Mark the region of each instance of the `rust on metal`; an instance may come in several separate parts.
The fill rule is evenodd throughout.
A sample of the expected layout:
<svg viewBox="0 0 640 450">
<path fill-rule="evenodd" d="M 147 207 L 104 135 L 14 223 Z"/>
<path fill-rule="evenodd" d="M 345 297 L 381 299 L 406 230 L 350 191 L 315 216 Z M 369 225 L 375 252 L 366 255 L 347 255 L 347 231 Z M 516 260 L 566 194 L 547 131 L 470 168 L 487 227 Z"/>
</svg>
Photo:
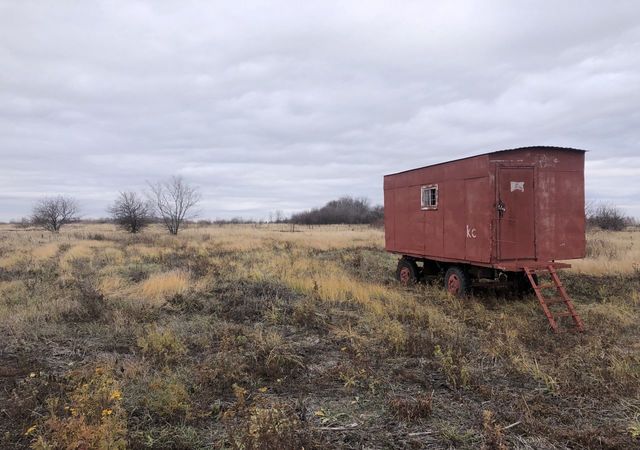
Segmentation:
<svg viewBox="0 0 640 450">
<path fill-rule="evenodd" d="M 556 147 L 526 147 L 499 151 L 384 176 L 385 232 L 386 250 L 397 254 L 446 262 L 457 262 L 510 270 L 523 270 L 524 266 L 543 265 L 558 260 L 583 258 L 585 254 L 584 179 L 584 150 Z M 437 205 L 423 203 L 426 195 L 429 201 L 433 193 L 429 188 L 436 188 Z"/>
<path fill-rule="evenodd" d="M 577 330 L 583 332 L 584 326 L 556 273 L 556 269 L 571 266 L 557 261 L 583 258 L 585 254 L 584 174 L 585 150 L 540 146 L 497 151 L 384 176 L 385 246 L 388 251 L 402 255 L 397 272 L 398 279 L 406 285 L 411 280 L 444 272 L 444 286 L 451 295 L 464 296 L 470 287 L 491 283 L 495 286 L 507 284 L 524 290 L 523 284 L 530 284 L 553 331 L 558 332 L 558 318 L 571 317 Z M 548 286 L 538 286 L 536 272 L 547 272 L 553 281 Z M 559 300 L 547 299 L 541 291 L 550 286 L 556 289 Z M 562 304 L 564 311 L 550 309 L 551 304 Z"/>
</svg>

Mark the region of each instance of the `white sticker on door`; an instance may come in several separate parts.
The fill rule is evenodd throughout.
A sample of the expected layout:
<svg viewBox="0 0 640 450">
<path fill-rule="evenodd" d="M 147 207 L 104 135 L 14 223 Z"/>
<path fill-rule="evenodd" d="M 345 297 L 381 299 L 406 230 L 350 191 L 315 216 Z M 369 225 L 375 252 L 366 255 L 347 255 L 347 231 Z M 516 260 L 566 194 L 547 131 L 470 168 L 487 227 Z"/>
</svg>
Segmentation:
<svg viewBox="0 0 640 450">
<path fill-rule="evenodd" d="M 518 191 L 524 192 L 524 181 L 511 181 L 510 185 L 511 189 L 511 192 Z"/>
</svg>

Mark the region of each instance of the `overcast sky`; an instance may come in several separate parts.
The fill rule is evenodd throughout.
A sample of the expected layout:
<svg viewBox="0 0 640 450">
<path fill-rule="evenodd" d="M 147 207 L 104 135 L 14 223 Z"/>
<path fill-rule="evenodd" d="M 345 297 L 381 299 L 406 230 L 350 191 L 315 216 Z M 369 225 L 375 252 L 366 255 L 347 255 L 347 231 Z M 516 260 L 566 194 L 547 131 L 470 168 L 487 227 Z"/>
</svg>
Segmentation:
<svg viewBox="0 0 640 450">
<path fill-rule="evenodd" d="M 499 149 L 541 144 L 587 149 L 587 197 L 614 202 L 628 213 L 640 218 L 640 1 L 520 1 L 314 2 L 74 1 L 0 0 L 0 221 L 28 215 L 34 200 L 46 194 L 71 194 L 78 198 L 85 217 L 102 217 L 119 190 L 143 190 L 146 183 L 179 174 L 202 190 L 202 218 L 265 217 L 274 209 L 289 213 L 317 205 L 345 194 L 368 197 L 373 203 L 381 203 L 383 174 Z"/>
</svg>

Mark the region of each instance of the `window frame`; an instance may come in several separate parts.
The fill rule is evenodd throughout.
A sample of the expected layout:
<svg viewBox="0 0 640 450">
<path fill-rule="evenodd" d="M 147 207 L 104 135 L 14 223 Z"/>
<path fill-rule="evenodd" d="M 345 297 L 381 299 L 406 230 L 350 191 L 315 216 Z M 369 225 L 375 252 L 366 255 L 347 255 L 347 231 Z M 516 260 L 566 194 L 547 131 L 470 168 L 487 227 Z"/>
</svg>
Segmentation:
<svg viewBox="0 0 640 450">
<path fill-rule="evenodd" d="M 439 195 L 439 191 L 438 184 L 429 184 L 427 185 L 422 185 L 420 190 L 421 194 L 421 210 L 438 210 Z M 434 190 L 435 192 L 435 204 L 431 205 L 425 205 L 424 200 L 425 200 L 424 195 L 427 190 L 429 191 Z M 431 199 L 431 194 L 428 198 Z"/>
</svg>

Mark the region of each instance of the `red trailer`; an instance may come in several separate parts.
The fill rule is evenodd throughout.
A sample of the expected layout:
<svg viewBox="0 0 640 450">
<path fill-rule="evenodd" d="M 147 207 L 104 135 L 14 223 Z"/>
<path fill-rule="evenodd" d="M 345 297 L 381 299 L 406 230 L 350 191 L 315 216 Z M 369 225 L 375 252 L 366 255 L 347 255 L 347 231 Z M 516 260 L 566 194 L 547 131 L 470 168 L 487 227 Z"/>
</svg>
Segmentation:
<svg viewBox="0 0 640 450">
<path fill-rule="evenodd" d="M 388 175 L 384 179 L 385 238 L 387 251 L 402 255 L 398 263 L 397 276 L 402 283 L 411 283 L 427 277 L 444 274 L 444 285 L 452 295 L 465 296 L 471 287 L 484 284 L 510 285 L 520 289 L 533 288 L 553 329 L 557 330 L 557 317 L 571 317 L 579 331 L 583 326 L 554 269 L 571 266 L 555 261 L 583 258 L 585 254 L 584 172 L 585 150 L 540 146 L 498 151 Z M 539 286 L 536 275 L 542 272 L 549 274 L 552 283 Z M 550 306 L 556 302 L 566 309 L 558 314 Z M 545 288 L 553 288 L 558 294 L 553 298 L 548 298 Z"/>
</svg>

